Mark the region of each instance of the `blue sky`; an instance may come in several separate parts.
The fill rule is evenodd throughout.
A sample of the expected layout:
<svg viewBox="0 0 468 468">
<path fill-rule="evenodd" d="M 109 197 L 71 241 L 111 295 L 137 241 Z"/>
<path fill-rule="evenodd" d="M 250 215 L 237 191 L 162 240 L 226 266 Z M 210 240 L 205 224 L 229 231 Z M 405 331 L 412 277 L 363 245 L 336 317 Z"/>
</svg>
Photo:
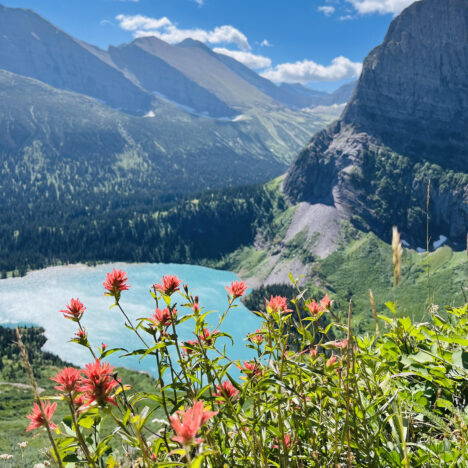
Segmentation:
<svg viewBox="0 0 468 468">
<path fill-rule="evenodd" d="M 316 89 L 331 90 L 359 75 L 360 65 L 369 51 L 381 42 L 392 18 L 414 0 L 151 0 L 0 0 L 6 6 L 31 8 L 73 36 L 102 48 L 130 41 L 139 35 L 155 35 L 175 44 L 185 37 L 193 37 L 202 41 L 219 52 L 231 55 L 270 79 L 279 82 L 300 82 Z"/>
</svg>

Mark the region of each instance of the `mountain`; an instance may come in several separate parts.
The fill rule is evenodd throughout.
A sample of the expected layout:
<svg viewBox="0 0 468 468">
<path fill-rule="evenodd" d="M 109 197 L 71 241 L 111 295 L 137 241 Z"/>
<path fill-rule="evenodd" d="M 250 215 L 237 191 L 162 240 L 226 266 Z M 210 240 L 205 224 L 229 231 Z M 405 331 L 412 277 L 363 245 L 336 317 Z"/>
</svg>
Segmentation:
<svg viewBox="0 0 468 468">
<path fill-rule="evenodd" d="M 18 8 L 8 8 L 0 5 L 0 68 L 22 75 L 37 79 L 54 87 L 78 92 L 102 100 L 112 107 L 119 108 L 126 112 L 143 114 L 152 109 L 154 98 L 143 89 L 128 80 L 122 72 L 97 49 L 86 45 L 57 28 L 32 11 Z"/>
<path fill-rule="evenodd" d="M 456 296 L 461 302 L 468 275 L 465 248 L 468 229 L 468 40 L 468 12 L 466 0 L 422 0 L 410 6 L 394 19 L 382 44 L 372 51 L 364 61 L 363 71 L 352 97 L 339 120 L 315 135 L 310 142 L 298 155 L 285 176 L 267 185 L 279 198 L 270 215 L 253 236 L 250 246 L 240 247 L 219 264 L 238 272 L 251 287 L 290 283 L 289 272 L 302 281 L 329 291 L 344 301 L 350 298 L 362 307 L 367 307 L 369 285 L 378 289 L 380 305 L 388 299 L 392 286 L 390 245 L 392 226 L 398 226 L 405 248 L 403 269 L 406 283 L 398 299 L 407 306 L 418 304 L 418 313 L 423 312 L 426 291 L 438 292 L 441 305 L 452 302 Z M 429 255 L 419 253 L 429 249 Z"/>
<path fill-rule="evenodd" d="M 426 195 L 430 181 L 429 232 L 434 240 L 443 235 L 456 245 L 464 246 L 468 227 L 468 80 L 468 12 L 466 0 L 422 0 L 413 4 L 394 19 L 382 44 L 372 51 L 364 61 L 363 71 L 353 95 L 339 121 L 316 135 L 291 166 L 284 183 L 284 191 L 293 202 L 321 203 L 365 229 L 374 231 L 384 239 L 389 239 L 392 225 L 397 225 L 403 233 L 403 238 L 413 246 L 426 244 Z"/>
</svg>

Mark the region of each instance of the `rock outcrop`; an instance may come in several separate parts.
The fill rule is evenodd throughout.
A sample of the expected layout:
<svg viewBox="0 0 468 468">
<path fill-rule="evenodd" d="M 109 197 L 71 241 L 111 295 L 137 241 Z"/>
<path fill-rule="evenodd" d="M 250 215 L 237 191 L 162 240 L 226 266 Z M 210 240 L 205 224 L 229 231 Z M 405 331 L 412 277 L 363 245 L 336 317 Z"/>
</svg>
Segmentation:
<svg viewBox="0 0 468 468">
<path fill-rule="evenodd" d="M 284 183 L 284 191 L 295 202 L 324 203 L 336 206 L 361 228 L 372 230 L 387 240 L 394 224 L 413 245 L 425 245 L 427 192 L 430 179 L 430 234 L 432 238 L 445 234 L 455 245 L 463 246 L 468 227 L 468 0 L 422 0 L 413 4 L 393 20 L 383 43 L 372 51 L 365 60 L 362 74 L 354 93 L 341 118 L 337 123 L 317 134 L 300 154 L 290 169 Z"/>
</svg>

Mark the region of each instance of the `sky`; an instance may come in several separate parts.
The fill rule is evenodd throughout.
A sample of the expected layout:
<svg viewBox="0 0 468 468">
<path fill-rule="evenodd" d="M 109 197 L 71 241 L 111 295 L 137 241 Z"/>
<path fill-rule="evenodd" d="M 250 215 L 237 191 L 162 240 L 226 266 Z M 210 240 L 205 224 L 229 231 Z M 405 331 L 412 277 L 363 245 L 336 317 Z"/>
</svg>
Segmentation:
<svg viewBox="0 0 468 468">
<path fill-rule="evenodd" d="M 315 89 L 330 91 L 359 76 L 363 60 L 370 50 L 382 42 L 391 19 L 415 0 L 160 0 L 0 0 L 0 4 L 12 7 L 20 7 L 32 9 L 63 30 L 77 38 L 105 49 L 110 45 L 118 45 L 145 35 L 154 35 L 171 43 L 177 43 L 188 37 L 200 40 L 216 51 L 231 56 L 275 82 L 301 83 Z"/>
</svg>

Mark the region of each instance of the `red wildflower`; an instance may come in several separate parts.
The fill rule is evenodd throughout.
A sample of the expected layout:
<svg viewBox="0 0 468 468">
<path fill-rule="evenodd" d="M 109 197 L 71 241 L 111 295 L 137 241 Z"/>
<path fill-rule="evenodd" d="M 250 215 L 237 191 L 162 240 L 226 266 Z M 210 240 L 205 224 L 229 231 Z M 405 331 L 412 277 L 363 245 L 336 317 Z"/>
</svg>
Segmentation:
<svg viewBox="0 0 468 468">
<path fill-rule="evenodd" d="M 87 337 L 88 335 L 85 329 L 81 329 L 76 333 L 74 334 L 77 338 L 71 341 L 76 341 L 81 344 L 87 344 Z"/>
<path fill-rule="evenodd" d="M 118 302 L 120 294 L 123 290 L 127 290 L 131 287 L 125 283 L 128 281 L 128 277 L 127 277 L 125 272 L 121 270 L 116 271 L 115 267 L 112 272 L 107 274 L 106 279 L 103 283 L 104 288 L 108 291 L 105 295 L 115 297 Z"/>
<path fill-rule="evenodd" d="M 60 310 L 64 317 L 73 321 L 77 321 L 80 320 L 86 308 L 78 299 L 72 299 L 70 300 L 70 304 L 67 304 L 65 310 Z"/>
<path fill-rule="evenodd" d="M 87 404 L 88 402 L 84 395 L 80 394 L 73 400 L 74 405 L 77 407 L 83 406 Z"/>
<path fill-rule="evenodd" d="M 168 327 L 177 316 L 177 310 L 173 308 L 172 313 L 168 308 L 162 309 L 156 308 L 155 312 L 149 320 L 157 327 Z"/>
<path fill-rule="evenodd" d="M 72 367 L 66 367 L 50 380 L 57 382 L 60 385 L 53 387 L 60 391 L 68 394 L 73 392 L 77 390 L 77 385 L 81 378 L 81 371 Z"/>
<path fill-rule="evenodd" d="M 257 329 L 255 333 L 250 335 L 249 336 L 249 340 L 254 343 L 258 345 L 264 342 L 264 336 L 262 330 Z"/>
<path fill-rule="evenodd" d="M 318 355 L 318 351 L 317 347 L 315 347 L 311 349 L 310 348 L 309 355 L 312 357 L 316 357 Z"/>
<path fill-rule="evenodd" d="M 347 348 L 348 344 L 348 339 L 344 339 L 344 340 L 335 342 L 335 346 L 338 348 L 343 349 Z"/>
<path fill-rule="evenodd" d="M 41 427 L 46 426 L 46 422 L 43 417 L 41 410 L 38 404 L 34 403 L 32 410 L 32 414 L 25 416 L 31 421 L 26 431 L 30 431 Z M 42 401 L 41 405 L 46 417 L 48 423 L 51 429 L 56 429 L 57 427 L 54 423 L 50 422 L 57 405 L 57 403 L 52 404 L 48 401 L 45 405 Z"/>
<path fill-rule="evenodd" d="M 177 435 L 171 439 L 184 445 L 189 445 L 193 443 L 198 444 L 204 441 L 201 439 L 195 437 L 201 426 L 205 424 L 209 419 L 219 413 L 217 412 L 205 411 L 203 402 L 199 402 L 195 401 L 193 407 L 189 408 L 185 411 L 177 411 L 177 415 L 170 416 L 171 425 Z"/>
<path fill-rule="evenodd" d="M 211 332 L 206 328 L 204 328 L 202 334 L 199 335 L 199 338 L 200 342 L 204 342 L 206 345 L 210 346 L 214 343 L 214 339 L 213 338 L 218 332 L 218 330 Z"/>
<path fill-rule="evenodd" d="M 195 349 L 198 344 L 198 342 L 192 340 L 184 342 L 185 345 L 189 345 L 187 346 L 182 346 L 184 353 L 189 354 L 190 354 L 194 352 L 194 347 Z"/>
<path fill-rule="evenodd" d="M 338 358 L 334 355 L 333 355 L 327 360 L 326 365 L 327 367 L 331 367 L 332 366 L 336 363 L 337 359 Z"/>
<path fill-rule="evenodd" d="M 279 296 L 271 296 L 270 300 L 266 300 L 266 308 L 268 313 L 283 313 L 292 312 L 292 310 L 287 308 L 287 300 L 285 297 Z"/>
<path fill-rule="evenodd" d="M 238 366 L 241 371 L 246 374 L 249 378 L 260 375 L 261 371 L 259 365 L 254 361 L 244 361 L 243 366 Z"/>
<path fill-rule="evenodd" d="M 289 449 L 291 447 L 292 443 L 291 437 L 290 434 L 285 434 L 284 437 L 284 442 L 285 446 Z M 276 438 L 276 444 L 273 445 L 273 448 L 279 449 L 278 443 L 279 445 L 279 440 L 280 439 Z"/>
<path fill-rule="evenodd" d="M 332 302 L 329 297 L 327 293 L 320 302 L 321 305 L 323 309 L 325 309 L 329 310 L 331 307 Z"/>
<path fill-rule="evenodd" d="M 226 290 L 233 300 L 244 295 L 245 291 L 248 289 L 246 285 L 243 281 L 234 281 L 233 283 L 232 281 L 230 287 L 226 286 Z"/>
<path fill-rule="evenodd" d="M 217 391 L 213 394 L 214 396 L 226 398 L 231 399 L 236 396 L 239 392 L 233 385 L 229 380 L 225 380 L 221 385 L 217 385 L 216 388 Z"/>
<path fill-rule="evenodd" d="M 313 316 L 317 316 L 323 309 L 315 300 L 311 302 L 306 304 L 307 309 L 308 307 L 309 313 Z"/>
<path fill-rule="evenodd" d="M 85 366 L 81 383 L 79 389 L 89 401 L 89 403 L 95 401 L 100 405 L 104 405 L 108 402 L 118 406 L 114 399 L 110 395 L 111 391 L 118 385 L 118 381 L 113 376 L 113 369 L 115 368 L 107 363 L 101 363 L 97 358 L 94 363 L 90 363 Z"/>
<path fill-rule="evenodd" d="M 107 348 L 107 344 L 103 343 L 102 342 L 101 348 L 102 346 L 102 352 L 104 352 Z"/>
<path fill-rule="evenodd" d="M 167 275 L 162 278 L 162 284 L 158 284 L 156 283 L 153 285 L 154 289 L 167 296 L 169 296 L 180 289 L 179 286 L 181 282 L 176 275 Z"/>
</svg>

